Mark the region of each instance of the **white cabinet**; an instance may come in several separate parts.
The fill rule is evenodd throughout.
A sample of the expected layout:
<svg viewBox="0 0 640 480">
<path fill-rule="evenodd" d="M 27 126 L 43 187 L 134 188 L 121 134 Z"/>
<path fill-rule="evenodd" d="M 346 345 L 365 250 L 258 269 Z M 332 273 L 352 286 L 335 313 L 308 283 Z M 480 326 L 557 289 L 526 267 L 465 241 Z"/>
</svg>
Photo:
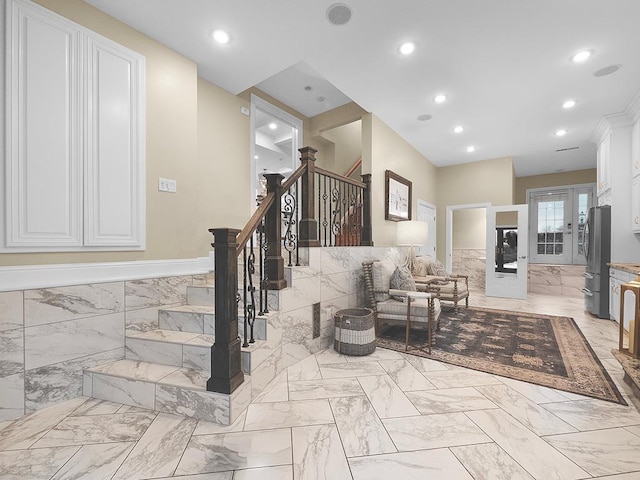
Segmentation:
<svg viewBox="0 0 640 480">
<path fill-rule="evenodd" d="M 640 176 L 632 177 L 631 186 L 631 228 L 634 233 L 640 233 Z"/>
<path fill-rule="evenodd" d="M 614 268 L 610 268 L 610 293 L 609 306 L 610 318 L 618 322 L 620 319 L 620 303 L 621 299 L 620 292 L 622 284 L 627 283 L 633 280 L 637 277 L 636 275 L 625 271 Z M 628 328 L 628 320 L 634 317 L 625 314 L 625 328 Z M 625 299 L 626 302 L 629 299 Z"/>
<path fill-rule="evenodd" d="M 634 177 L 640 175 L 640 118 L 632 125 L 631 148 L 632 176 Z"/>
<path fill-rule="evenodd" d="M 74 251 L 92 249 L 144 249 L 144 198 L 144 57 L 33 3 L 22 0 L 10 0 L 7 16 L 7 136 L 3 251 Z"/>
<path fill-rule="evenodd" d="M 609 130 L 597 147 L 597 193 L 599 197 L 611 188 L 610 172 L 611 144 L 611 133 Z"/>
</svg>

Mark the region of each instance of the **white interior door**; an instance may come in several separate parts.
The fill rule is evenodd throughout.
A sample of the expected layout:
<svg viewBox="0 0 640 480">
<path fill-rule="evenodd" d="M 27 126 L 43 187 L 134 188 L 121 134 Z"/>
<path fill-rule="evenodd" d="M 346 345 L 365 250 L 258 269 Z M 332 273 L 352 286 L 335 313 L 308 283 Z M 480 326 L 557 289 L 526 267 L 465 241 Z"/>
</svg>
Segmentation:
<svg viewBox="0 0 640 480">
<path fill-rule="evenodd" d="M 426 246 L 416 247 L 416 254 L 420 256 L 427 255 L 436 258 L 436 206 L 418 198 L 417 206 L 417 220 L 427 222 L 428 226 L 428 242 Z"/>
<path fill-rule="evenodd" d="M 487 207 L 487 211 L 486 296 L 526 299 L 527 295 L 528 255 L 528 205 L 512 205 L 508 206 Z"/>
</svg>

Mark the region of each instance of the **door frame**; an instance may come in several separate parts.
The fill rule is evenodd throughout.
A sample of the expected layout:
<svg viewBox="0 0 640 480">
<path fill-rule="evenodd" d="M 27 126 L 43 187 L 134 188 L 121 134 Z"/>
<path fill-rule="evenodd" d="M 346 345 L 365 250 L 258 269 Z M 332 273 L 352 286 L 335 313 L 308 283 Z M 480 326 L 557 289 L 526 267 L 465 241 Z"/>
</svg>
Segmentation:
<svg viewBox="0 0 640 480">
<path fill-rule="evenodd" d="M 452 272 L 452 262 L 453 218 L 453 211 L 457 210 L 485 208 L 491 207 L 491 203 L 477 203 L 473 204 L 450 205 L 446 207 L 445 228 L 446 233 L 445 244 L 445 269 L 450 275 Z"/>
</svg>

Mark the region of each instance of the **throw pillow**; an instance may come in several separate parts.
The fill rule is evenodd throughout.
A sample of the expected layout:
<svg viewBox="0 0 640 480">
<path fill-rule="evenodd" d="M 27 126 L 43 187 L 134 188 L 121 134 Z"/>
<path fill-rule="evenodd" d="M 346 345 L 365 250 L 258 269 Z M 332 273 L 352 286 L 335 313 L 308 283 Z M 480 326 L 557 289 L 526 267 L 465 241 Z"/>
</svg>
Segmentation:
<svg viewBox="0 0 640 480">
<path fill-rule="evenodd" d="M 412 273 L 415 276 L 424 277 L 429 275 L 429 268 L 430 264 L 433 260 L 429 257 L 416 257 L 416 259 Z"/>
<path fill-rule="evenodd" d="M 405 265 L 404 267 L 397 267 L 391 277 L 390 282 L 390 288 L 395 289 L 410 291 L 416 291 L 416 285 L 411 273 Z M 402 302 L 406 301 L 406 297 L 392 296 L 396 300 L 402 301 Z"/>
<path fill-rule="evenodd" d="M 431 263 L 430 268 L 430 274 L 432 275 L 446 277 L 447 275 L 446 270 L 443 264 L 438 260 L 435 260 Z"/>
<path fill-rule="evenodd" d="M 389 294 L 390 279 L 395 267 L 394 263 L 384 260 L 382 261 L 375 261 L 372 266 L 372 271 L 374 290 L 374 294 L 375 300 L 379 302 L 388 300 L 392 297 Z"/>
</svg>

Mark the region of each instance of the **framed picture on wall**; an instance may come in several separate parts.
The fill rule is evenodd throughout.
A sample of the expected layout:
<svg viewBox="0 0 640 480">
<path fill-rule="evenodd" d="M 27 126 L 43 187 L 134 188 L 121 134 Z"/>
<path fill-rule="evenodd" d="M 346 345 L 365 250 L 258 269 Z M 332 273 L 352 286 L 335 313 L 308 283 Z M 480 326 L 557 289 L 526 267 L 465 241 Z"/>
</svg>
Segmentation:
<svg viewBox="0 0 640 480">
<path fill-rule="evenodd" d="M 412 188 L 412 182 L 404 178 L 389 170 L 385 170 L 385 220 L 398 221 L 411 220 Z"/>
</svg>

